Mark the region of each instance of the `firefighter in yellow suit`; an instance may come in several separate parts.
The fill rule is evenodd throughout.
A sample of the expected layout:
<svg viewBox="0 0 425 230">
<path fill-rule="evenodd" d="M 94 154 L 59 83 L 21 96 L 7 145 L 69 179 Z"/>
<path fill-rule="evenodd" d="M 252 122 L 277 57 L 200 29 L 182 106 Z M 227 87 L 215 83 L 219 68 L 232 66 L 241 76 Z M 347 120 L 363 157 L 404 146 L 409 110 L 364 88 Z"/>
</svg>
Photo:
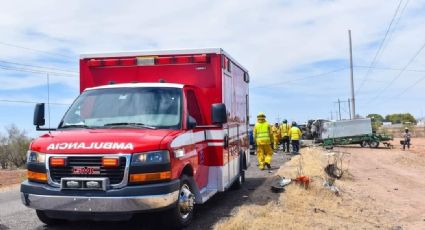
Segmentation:
<svg viewBox="0 0 425 230">
<path fill-rule="evenodd" d="M 300 140 L 302 136 L 302 132 L 299 127 L 298 127 L 296 122 L 292 122 L 292 126 L 290 130 L 289 131 L 289 136 L 291 139 L 292 149 L 292 153 L 294 154 L 298 154 L 299 152 L 300 144 Z"/>
<path fill-rule="evenodd" d="M 290 144 L 289 131 L 291 127 L 287 122 L 287 121 L 288 120 L 284 119 L 280 127 L 281 141 L 282 143 L 283 151 L 289 153 L 290 149 Z"/>
<path fill-rule="evenodd" d="M 260 170 L 264 170 L 265 166 L 270 170 L 271 168 L 270 164 L 272 159 L 273 151 L 271 147 L 271 144 L 273 140 L 271 131 L 269 123 L 265 119 L 266 117 L 264 113 L 260 112 L 257 117 L 257 121 L 254 128 L 253 132 L 254 138 L 256 142 L 257 148 L 257 154 L 259 166 Z"/>
<path fill-rule="evenodd" d="M 280 135 L 279 124 L 277 123 L 275 123 L 274 127 L 273 125 L 271 131 L 272 129 L 273 141 L 273 148 L 276 152 L 278 150 L 280 139 Z"/>
</svg>

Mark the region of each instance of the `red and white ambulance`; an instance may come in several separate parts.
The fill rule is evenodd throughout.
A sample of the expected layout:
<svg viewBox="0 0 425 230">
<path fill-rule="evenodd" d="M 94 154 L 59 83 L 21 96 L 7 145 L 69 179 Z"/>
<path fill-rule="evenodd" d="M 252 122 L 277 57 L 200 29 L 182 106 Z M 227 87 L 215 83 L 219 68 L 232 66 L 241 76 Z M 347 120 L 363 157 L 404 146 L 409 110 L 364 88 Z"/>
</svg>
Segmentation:
<svg viewBox="0 0 425 230">
<path fill-rule="evenodd" d="M 114 53 L 82 55 L 80 61 L 80 94 L 66 113 L 56 129 L 41 128 L 44 124 L 44 104 L 37 104 L 34 114 L 34 123 L 38 130 L 50 131 L 31 142 L 28 154 L 28 181 L 21 183 L 22 204 L 36 210 L 39 219 L 47 224 L 55 224 L 67 219 L 126 219 L 139 212 L 162 211 L 167 213 L 167 219 L 173 226 L 180 227 L 187 225 L 193 217 L 194 204 L 202 204 L 218 192 L 224 191 L 233 186 L 238 187 L 244 180 L 244 171 L 249 165 L 249 140 L 248 136 L 249 112 L 249 76 L 247 70 L 222 49 L 201 49 L 169 51 Z"/>
</svg>

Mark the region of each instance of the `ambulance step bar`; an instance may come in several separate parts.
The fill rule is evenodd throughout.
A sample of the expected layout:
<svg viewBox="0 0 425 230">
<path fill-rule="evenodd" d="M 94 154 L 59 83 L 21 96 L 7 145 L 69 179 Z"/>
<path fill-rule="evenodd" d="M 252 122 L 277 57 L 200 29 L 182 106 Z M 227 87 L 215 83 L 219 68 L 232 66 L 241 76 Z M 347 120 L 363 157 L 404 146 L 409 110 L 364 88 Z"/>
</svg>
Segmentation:
<svg viewBox="0 0 425 230">
<path fill-rule="evenodd" d="M 204 203 L 219 191 L 217 189 L 213 189 L 205 188 L 200 191 L 202 198 L 201 204 L 202 203 Z"/>
</svg>

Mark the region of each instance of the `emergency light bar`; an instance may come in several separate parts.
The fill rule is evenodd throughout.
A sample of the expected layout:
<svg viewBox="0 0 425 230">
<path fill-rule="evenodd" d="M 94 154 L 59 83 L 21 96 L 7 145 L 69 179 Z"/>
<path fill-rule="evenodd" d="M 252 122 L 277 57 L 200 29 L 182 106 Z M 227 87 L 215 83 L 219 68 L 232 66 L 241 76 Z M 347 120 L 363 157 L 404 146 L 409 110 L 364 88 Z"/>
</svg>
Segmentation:
<svg viewBox="0 0 425 230">
<path fill-rule="evenodd" d="M 180 64 L 201 63 L 209 63 L 210 60 L 208 54 L 200 54 L 202 55 L 179 56 L 149 56 L 145 57 L 123 58 L 97 59 L 90 59 L 87 63 L 89 67 L 99 67 L 122 66 L 139 66 L 162 65 Z"/>
</svg>

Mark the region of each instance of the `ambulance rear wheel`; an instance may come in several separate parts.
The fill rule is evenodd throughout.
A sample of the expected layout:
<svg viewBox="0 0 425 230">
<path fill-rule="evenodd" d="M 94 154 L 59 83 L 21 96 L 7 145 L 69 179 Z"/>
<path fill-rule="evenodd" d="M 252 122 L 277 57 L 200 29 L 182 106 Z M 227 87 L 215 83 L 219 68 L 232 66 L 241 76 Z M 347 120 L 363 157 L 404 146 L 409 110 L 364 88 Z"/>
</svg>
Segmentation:
<svg viewBox="0 0 425 230">
<path fill-rule="evenodd" d="M 41 210 L 36 210 L 36 214 L 40 221 L 47 225 L 52 226 L 65 224 L 66 220 L 52 218 L 48 216 L 47 216 L 45 212 Z"/>
<path fill-rule="evenodd" d="M 191 186 L 189 182 L 189 178 L 184 174 L 181 178 L 181 182 L 180 187 L 177 204 L 174 208 L 170 210 L 164 215 L 165 219 L 169 223 L 169 227 L 173 229 L 180 229 L 189 225 L 193 217 L 195 204 L 195 196 L 193 192 L 193 188 Z"/>
</svg>

